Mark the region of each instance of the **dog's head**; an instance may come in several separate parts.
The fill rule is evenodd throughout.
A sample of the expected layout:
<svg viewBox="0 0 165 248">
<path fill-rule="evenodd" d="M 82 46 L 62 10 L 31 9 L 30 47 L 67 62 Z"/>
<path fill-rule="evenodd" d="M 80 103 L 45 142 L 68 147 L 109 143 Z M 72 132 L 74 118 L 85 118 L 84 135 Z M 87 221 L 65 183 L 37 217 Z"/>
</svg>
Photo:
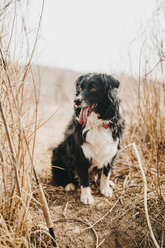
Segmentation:
<svg viewBox="0 0 165 248">
<path fill-rule="evenodd" d="M 75 102 L 75 112 L 77 117 L 79 117 L 79 123 L 83 125 L 86 125 L 88 117 L 91 113 L 92 112 L 94 112 L 98 114 L 98 118 L 105 120 L 109 120 L 113 118 L 115 114 L 119 107 L 119 100 L 117 96 L 117 89 L 119 86 L 119 81 L 114 78 L 110 75 L 104 74 L 89 73 L 79 77 L 76 82 L 76 98 L 74 102 Z"/>
</svg>

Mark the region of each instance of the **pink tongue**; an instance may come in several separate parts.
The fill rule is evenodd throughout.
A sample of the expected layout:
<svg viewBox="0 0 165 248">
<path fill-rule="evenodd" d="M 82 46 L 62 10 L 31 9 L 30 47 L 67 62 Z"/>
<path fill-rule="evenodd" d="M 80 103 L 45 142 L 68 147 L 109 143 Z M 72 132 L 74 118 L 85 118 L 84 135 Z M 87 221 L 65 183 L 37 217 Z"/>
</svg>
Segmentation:
<svg viewBox="0 0 165 248">
<path fill-rule="evenodd" d="M 89 108 L 90 107 L 84 107 L 86 108 L 81 108 L 79 119 L 79 123 L 82 125 L 86 125 L 88 116 L 87 116 Z"/>
</svg>

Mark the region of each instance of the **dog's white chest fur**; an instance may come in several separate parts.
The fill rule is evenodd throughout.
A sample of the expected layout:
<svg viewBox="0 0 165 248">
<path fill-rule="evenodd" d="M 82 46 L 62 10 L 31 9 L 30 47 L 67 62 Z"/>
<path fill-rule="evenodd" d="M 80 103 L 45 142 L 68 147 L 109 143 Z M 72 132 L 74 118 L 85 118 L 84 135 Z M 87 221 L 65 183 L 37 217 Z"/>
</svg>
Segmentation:
<svg viewBox="0 0 165 248">
<path fill-rule="evenodd" d="M 82 145 L 82 149 L 86 158 L 91 159 L 92 159 L 92 167 L 96 166 L 99 168 L 101 168 L 111 162 L 112 158 L 116 155 L 118 147 L 118 143 L 119 141 L 117 138 L 116 141 L 113 140 L 112 133 L 110 129 L 105 129 L 102 124 L 103 124 L 103 121 L 97 118 L 97 116 L 93 111 L 88 118 L 87 124 L 83 131 L 84 134 L 87 130 L 86 142 Z"/>
</svg>

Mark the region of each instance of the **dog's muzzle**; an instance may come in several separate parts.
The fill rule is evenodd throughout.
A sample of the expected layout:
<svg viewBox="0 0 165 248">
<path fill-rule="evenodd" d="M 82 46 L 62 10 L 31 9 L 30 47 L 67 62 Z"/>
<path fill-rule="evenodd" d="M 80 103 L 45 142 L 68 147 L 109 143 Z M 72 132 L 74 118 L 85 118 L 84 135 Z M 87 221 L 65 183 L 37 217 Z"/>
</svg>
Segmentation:
<svg viewBox="0 0 165 248">
<path fill-rule="evenodd" d="M 74 102 L 76 106 L 80 106 L 81 104 L 81 99 L 80 98 L 76 98 L 74 101 Z"/>
</svg>

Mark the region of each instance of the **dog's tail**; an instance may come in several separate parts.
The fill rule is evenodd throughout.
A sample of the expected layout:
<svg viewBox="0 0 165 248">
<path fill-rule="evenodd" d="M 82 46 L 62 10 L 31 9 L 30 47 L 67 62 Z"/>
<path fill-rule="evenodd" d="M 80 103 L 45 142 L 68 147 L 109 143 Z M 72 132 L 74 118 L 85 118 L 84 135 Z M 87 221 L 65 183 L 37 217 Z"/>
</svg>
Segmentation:
<svg viewBox="0 0 165 248">
<path fill-rule="evenodd" d="M 53 149 L 52 162 L 52 184 L 55 185 L 59 186 L 63 186 L 65 187 L 69 182 L 69 176 L 67 170 L 65 168 L 63 160 L 60 153 L 59 154 L 58 148 L 54 148 L 56 149 Z"/>
</svg>

